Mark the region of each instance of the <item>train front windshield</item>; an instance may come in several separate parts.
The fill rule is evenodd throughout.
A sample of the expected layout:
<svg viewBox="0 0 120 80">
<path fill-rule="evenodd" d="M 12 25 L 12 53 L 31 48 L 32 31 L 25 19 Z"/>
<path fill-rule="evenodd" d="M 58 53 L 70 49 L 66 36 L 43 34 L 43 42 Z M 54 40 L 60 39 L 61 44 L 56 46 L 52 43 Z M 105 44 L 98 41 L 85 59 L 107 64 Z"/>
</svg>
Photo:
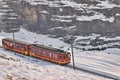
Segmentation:
<svg viewBox="0 0 120 80">
<path fill-rule="evenodd" d="M 67 56 L 69 59 L 71 56 L 71 55 L 68 51 Z"/>
</svg>

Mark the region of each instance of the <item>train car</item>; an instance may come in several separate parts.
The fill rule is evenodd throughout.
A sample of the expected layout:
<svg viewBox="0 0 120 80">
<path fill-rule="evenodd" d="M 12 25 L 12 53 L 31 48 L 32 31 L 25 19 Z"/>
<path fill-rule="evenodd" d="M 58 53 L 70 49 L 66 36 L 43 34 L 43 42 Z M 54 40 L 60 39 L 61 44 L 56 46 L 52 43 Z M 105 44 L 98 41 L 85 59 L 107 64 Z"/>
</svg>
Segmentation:
<svg viewBox="0 0 120 80">
<path fill-rule="evenodd" d="M 7 49 L 10 50 L 15 51 L 20 53 L 25 54 L 27 55 L 29 52 L 29 44 L 31 43 L 24 42 L 19 40 L 15 40 L 15 46 L 13 40 L 14 39 L 8 38 L 4 38 L 6 39 L 2 39 L 2 47 Z"/>
<path fill-rule="evenodd" d="M 42 59 L 46 60 L 60 64 L 66 64 L 70 63 L 71 59 L 70 61 L 70 53 L 68 52 L 66 52 L 62 50 L 52 47 L 42 45 L 34 44 L 32 46 L 31 44 L 29 48 L 30 52 L 29 50 L 30 55 L 38 58 L 42 58 Z"/>
<path fill-rule="evenodd" d="M 61 64 L 67 64 L 71 62 L 70 55 L 70 53 L 56 48 L 43 45 L 33 44 L 32 44 L 18 40 L 15 40 L 15 44 L 13 40 L 14 39 L 8 38 L 6 38 L 2 40 L 2 44 L 3 48 L 14 51 L 24 54 L 29 55 L 33 57 L 34 57 L 42 59 L 56 63 Z"/>
</svg>

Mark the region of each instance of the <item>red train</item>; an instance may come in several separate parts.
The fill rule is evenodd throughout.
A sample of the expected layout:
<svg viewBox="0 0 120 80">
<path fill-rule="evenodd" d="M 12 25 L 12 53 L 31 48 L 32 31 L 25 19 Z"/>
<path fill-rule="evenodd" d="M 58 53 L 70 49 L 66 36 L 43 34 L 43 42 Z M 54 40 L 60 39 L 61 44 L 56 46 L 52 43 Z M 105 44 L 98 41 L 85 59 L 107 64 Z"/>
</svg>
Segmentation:
<svg viewBox="0 0 120 80">
<path fill-rule="evenodd" d="M 32 44 L 25 42 L 17 40 L 15 40 L 15 45 L 14 47 L 14 43 L 13 39 L 9 38 L 4 38 L 6 39 L 2 39 L 2 44 L 3 48 L 14 51 L 19 52 L 19 53 L 31 56 L 42 59 L 53 62 L 60 64 L 67 64 L 71 62 L 70 53 L 59 49 L 43 45 L 33 44 Z"/>
</svg>

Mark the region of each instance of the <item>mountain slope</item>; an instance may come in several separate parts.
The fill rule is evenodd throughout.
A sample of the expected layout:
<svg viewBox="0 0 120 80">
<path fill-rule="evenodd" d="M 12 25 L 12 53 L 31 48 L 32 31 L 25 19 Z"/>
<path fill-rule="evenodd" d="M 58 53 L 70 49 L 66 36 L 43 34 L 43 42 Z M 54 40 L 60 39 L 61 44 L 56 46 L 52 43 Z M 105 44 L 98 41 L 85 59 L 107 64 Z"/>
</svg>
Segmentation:
<svg viewBox="0 0 120 80">
<path fill-rule="evenodd" d="M 63 37 L 69 35 L 78 35 L 76 36 L 83 35 L 88 35 L 94 33 L 101 34 L 102 36 L 106 36 L 113 37 L 119 35 L 120 28 L 119 24 L 120 20 L 120 4 L 119 0 L 53 0 L 55 1 L 51 0 L 26 0 L 22 1 L 14 0 L 15 1 L 7 2 L 6 2 L 9 8 L 10 8 L 16 13 L 22 17 L 24 21 L 24 27 L 29 30 L 34 32 L 44 34 L 48 34 L 52 37 Z"/>
</svg>

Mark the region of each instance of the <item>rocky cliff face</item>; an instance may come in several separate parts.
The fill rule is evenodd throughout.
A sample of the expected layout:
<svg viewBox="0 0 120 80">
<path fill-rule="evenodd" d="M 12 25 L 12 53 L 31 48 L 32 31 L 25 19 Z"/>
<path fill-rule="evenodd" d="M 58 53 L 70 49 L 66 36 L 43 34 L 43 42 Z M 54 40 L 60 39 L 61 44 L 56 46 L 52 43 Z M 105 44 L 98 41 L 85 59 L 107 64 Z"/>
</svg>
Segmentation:
<svg viewBox="0 0 120 80">
<path fill-rule="evenodd" d="M 71 35 L 76 36 L 85 35 L 85 36 L 89 35 L 93 33 L 100 34 L 103 36 L 114 37 L 114 36 L 118 36 L 120 35 L 119 30 L 120 32 L 120 1 L 118 0 L 43 0 L 27 0 L 25 1 L 19 1 L 19 5 L 18 4 L 15 8 L 15 2 L 14 5 L 11 3 L 10 4 L 12 9 L 17 13 L 18 10 L 16 9 L 19 7 L 19 15 L 21 15 L 24 19 L 25 28 L 31 31 L 42 34 L 48 34 L 52 37 L 62 37 L 65 39 L 66 36 Z"/>
</svg>

